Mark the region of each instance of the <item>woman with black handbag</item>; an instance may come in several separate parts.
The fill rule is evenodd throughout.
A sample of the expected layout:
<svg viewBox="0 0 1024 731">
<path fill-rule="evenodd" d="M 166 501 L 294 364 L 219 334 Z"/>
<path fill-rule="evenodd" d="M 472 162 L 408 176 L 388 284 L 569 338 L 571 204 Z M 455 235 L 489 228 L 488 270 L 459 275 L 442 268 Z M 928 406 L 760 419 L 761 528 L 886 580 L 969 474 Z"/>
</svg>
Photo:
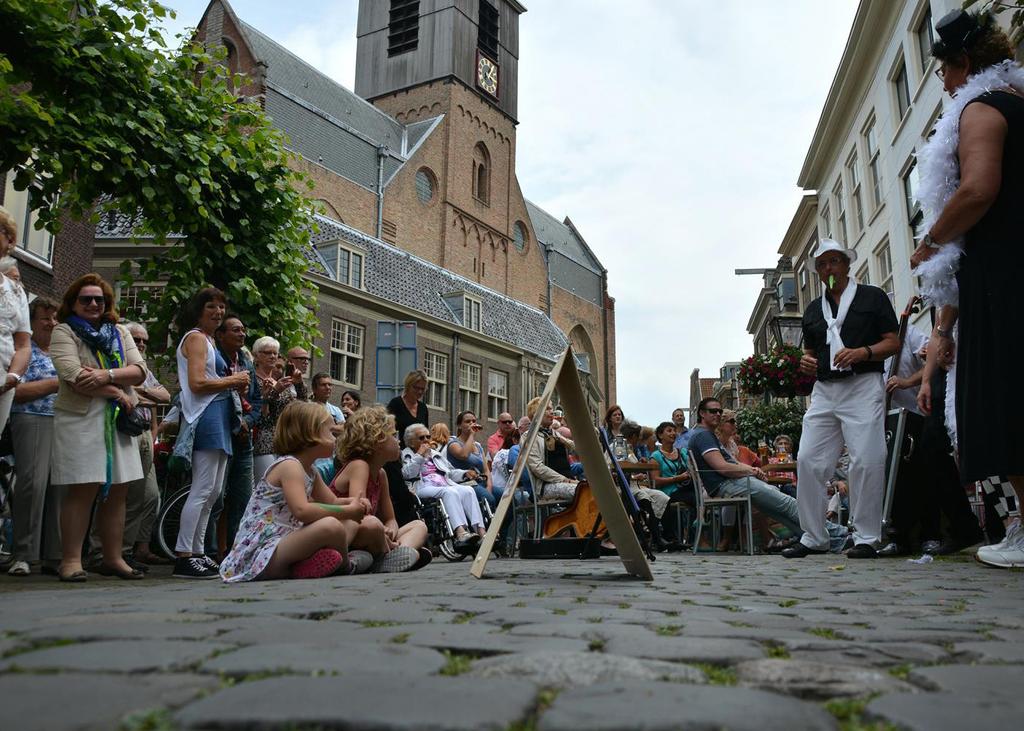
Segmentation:
<svg viewBox="0 0 1024 731">
<path fill-rule="evenodd" d="M 88 578 L 82 567 L 82 546 L 97 492 L 101 497 L 96 511 L 103 556 L 98 573 L 139 580 L 144 574 L 129 567 L 121 554 L 127 484 L 143 477 L 137 442 L 138 426 L 130 420 L 136 398 L 132 387 L 145 381 L 147 369 L 128 330 L 118 323 L 112 287 L 97 274 L 87 274 L 74 281 L 63 296 L 49 350 L 60 381 L 54 408 L 51 484 L 67 486 L 61 510 L 62 554 L 59 577 L 62 581 L 83 582 Z"/>
</svg>

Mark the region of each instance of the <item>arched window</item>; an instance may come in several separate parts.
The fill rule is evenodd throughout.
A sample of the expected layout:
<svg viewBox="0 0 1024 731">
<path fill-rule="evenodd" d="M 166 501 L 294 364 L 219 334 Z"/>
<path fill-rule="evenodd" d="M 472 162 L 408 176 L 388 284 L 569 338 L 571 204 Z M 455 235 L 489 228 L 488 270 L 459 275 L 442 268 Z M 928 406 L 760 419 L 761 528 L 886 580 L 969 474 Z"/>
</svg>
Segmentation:
<svg viewBox="0 0 1024 731">
<path fill-rule="evenodd" d="M 321 199 L 316 200 L 320 207 L 320 213 L 325 216 L 333 220 L 344 223 L 342 218 L 335 206 L 325 199 Z"/>
<path fill-rule="evenodd" d="M 226 50 L 226 55 L 224 61 L 224 63 L 229 73 L 233 75 L 239 73 L 238 64 L 238 57 L 237 50 L 233 42 L 226 37 L 222 37 L 221 41 Z"/>
<path fill-rule="evenodd" d="M 418 199 L 421 203 L 426 204 L 430 203 L 433 198 L 436 187 L 436 180 L 432 172 L 429 168 L 423 167 L 418 170 L 415 177 L 415 185 Z"/>
<path fill-rule="evenodd" d="M 521 221 L 516 221 L 513 228 L 513 238 L 516 249 L 521 253 L 525 251 L 529 236 L 525 224 Z"/>
<path fill-rule="evenodd" d="M 482 142 L 478 142 L 474 148 L 473 157 L 473 195 L 476 199 L 485 204 L 489 204 L 490 180 L 490 174 L 491 170 L 490 161 L 490 156 L 486 148 Z"/>
</svg>

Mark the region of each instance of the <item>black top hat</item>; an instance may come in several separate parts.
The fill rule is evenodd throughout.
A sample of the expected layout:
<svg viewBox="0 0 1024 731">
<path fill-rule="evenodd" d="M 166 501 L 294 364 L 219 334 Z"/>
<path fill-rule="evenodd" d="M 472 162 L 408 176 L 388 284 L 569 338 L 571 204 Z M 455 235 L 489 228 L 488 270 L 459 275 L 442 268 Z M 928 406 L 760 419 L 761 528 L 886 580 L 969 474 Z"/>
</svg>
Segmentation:
<svg viewBox="0 0 1024 731">
<path fill-rule="evenodd" d="M 970 43 L 977 34 L 981 27 L 977 17 L 961 9 L 956 9 L 941 18 L 936 24 L 935 29 L 939 36 L 939 40 L 935 42 L 932 48 L 932 55 L 938 58 L 948 57 L 966 50 Z"/>
</svg>

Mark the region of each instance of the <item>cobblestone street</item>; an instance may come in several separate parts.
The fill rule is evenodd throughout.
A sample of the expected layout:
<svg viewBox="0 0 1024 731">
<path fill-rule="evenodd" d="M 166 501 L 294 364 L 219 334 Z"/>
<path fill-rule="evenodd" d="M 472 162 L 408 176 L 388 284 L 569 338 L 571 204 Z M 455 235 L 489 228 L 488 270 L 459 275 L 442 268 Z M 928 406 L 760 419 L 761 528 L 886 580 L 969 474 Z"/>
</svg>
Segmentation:
<svg viewBox="0 0 1024 731">
<path fill-rule="evenodd" d="M 834 555 L 794 561 L 768 557 L 661 555 L 650 584 L 626 578 L 616 559 L 584 562 L 493 560 L 484 581 L 469 577 L 469 563 L 436 562 L 418 573 L 235 585 L 171 580 L 155 569 L 156 578 L 130 584 L 92 576 L 87 587 L 64 587 L 50 577 L 0 578 L 0 727 L 11 730 L 224 728 L 469 729 L 827 729 L 831 728 L 1002 729 L 1014 727 L 1024 707 L 1010 664 L 1024 663 L 1024 573 L 987 570 L 964 556 L 920 566 L 901 561 L 850 561 Z"/>
</svg>

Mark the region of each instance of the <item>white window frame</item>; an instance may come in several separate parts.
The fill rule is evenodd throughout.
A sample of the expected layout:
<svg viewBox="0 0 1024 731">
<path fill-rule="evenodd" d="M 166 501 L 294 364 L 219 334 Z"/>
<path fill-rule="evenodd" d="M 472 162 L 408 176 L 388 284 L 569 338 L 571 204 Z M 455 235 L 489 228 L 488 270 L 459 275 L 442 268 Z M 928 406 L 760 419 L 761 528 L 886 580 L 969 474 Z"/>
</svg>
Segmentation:
<svg viewBox="0 0 1024 731">
<path fill-rule="evenodd" d="M 856 225 L 855 234 L 859 234 L 863 230 L 865 221 L 864 208 L 862 198 L 862 189 L 860 172 L 858 167 L 859 159 L 856 147 L 855 145 L 847 159 L 846 167 L 849 178 L 851 201 L 853 205 L 854 221 Z"/>
<path fill-rule="evenodd" d="M 918 53 L 918 59 L 921 65 L 922 79 L 927 73 L 932 62 L 931 49 L 935 36 L 934 24 L 930 0 L 925 0 L 916 16 L 912 29 Z M 927 21 L 930 41 L 926 48 L 922 40 L 922 32 Z"/>
<path fill-rule="evenodd" d="M 879 287 L 890 296 L 890 299 L 894 299 L 893 282 L 893 272 L 890 241 L 886 237 L 873 252 L 880 281 Z"/>
<path fill-rule="evenodd" d="M 459 366 L 459 397 L 458 402 L 459 412 L 470 411 L 475 415 L 479 416 L 481 376 L 481 365 L 460 359 Z"/>
<path fill-rule="evenodd" d="M 429 350 L 424 350 L 423 369 L 427 376 L 427 389 L 424 398 L 428 407 L 443 410 L 447 410 L 448 367 L 449 359 L 447 354 Z"/>
<path fill-rule="evenodd" d="M 896 103 L 895 108 L 896 113 L 895 118 L 901 123 L 904 118 L 909 114 L 913 104 L 910 89 L 909 74 L 905 55 L 903 53 L 901 48 L 900 54 L 893 67 L 889 79 Z M 906 107 L 902 109 L 903 100 L 900 93 L 901 88 L 905 93 L 906 101 Z M 902 71 L 903 77 L 903 83 L 901 87 L 899 77 Z"/>
<path fill-rule="evenodd" d="M 3 205 L 15 221 L 18 228 L 18 239 L 15 243 L 15 250 L 28 256 L 30 261 L 38 261 L 52 267 L 54 250 L 54 235 L 45 229 L 37 230 L 34 225 L 38 220 L 38 213 L 30 207 L 30 190 L 19 191 L 14 188 L 15 173 L 12 169 L 5 175 L 5 195 Z"/>
<path fill-rule="evenodd" d="M 509 373 L 493 369 L 488 369 L 488 409 L 487 416 L 488 420 L 497 422 L 499 414 L 508 411 Z"/>
<path fill-rule="evenodd" d="M 481 300 L 464 293 L 463 298 L 463 322 L 465 327 L 478 332 L 482 332 L 482 304 Z"/>
<path fill-rule="evenodd" d="M 868 285 L 871 284 L 869 263 L 865 262 L 856 275 L 856 277 L 858 284 L 864 284 Z"/>
<path fill-rule="evenodd" d="M 862 131 L 862 135 L 867 156 L 866 164 L 870 178 L 872 213 L 880 207 L 882 202 L 882 184 L 880 170 L 880 152 L 878 144 L 877 122 L 873 112 Z"/>
<path fill-rule="evenodd" d="M 821 219 L 824 225 L 824 238 L 832 238 L 832 228 L 831 213 L 829 204 L 826 202 L 821 210 Z"/>
<path fill-rule="evenodd" d="M 335 264 L 336 269 L 335 273 L 337 281 L 343 284 L 359 289 L 363 289 L 365 274 L 365 267 L 366 257 L 363 251 L 342 245 L 338 244 L 337 258 Z M 347 267 L 347 274 L 343 278 L 341 269 L 342 257 L 343 253 L 347 255 L 348 262 Z M 357 257 L 359 261 L 359 275 L 353 282 L 353 262 Z"/>
<path fill-rule="evenodd" d="M 836 211 L 837 233 L 842 233 L 842 238 L 840 242 L 845 246 L 849 247 L 851 243 L 849 239 L 849 233 L 847 225 L 842 175 L 840 175 L 833 188 L 833 200 L 836 207 Z"/>
<path fill-rule="evenodd" d="M 328 371 L 333 383 L 352 387 L 357 389 L 361 387 L 365 345 L 365 327 L 339 318 L 332 318 L 330 336 L 328 344 Z M 356 361 L 355 374 L 355 379 L 351 381 L 345 380 L 345 376 L 349 368 L 349 361 Z M 358 349 L 350 350 L 350 335 L 354 333 L 358 333 L 359 343 Z M 340 366 L 337 373 L 340 378 L 335 378 L 334 359 L 335 355 L 340 356 Z M 337 340 L 341 345 L 336 344 L 336 333 L 342 333 Z"/>
</svg>

